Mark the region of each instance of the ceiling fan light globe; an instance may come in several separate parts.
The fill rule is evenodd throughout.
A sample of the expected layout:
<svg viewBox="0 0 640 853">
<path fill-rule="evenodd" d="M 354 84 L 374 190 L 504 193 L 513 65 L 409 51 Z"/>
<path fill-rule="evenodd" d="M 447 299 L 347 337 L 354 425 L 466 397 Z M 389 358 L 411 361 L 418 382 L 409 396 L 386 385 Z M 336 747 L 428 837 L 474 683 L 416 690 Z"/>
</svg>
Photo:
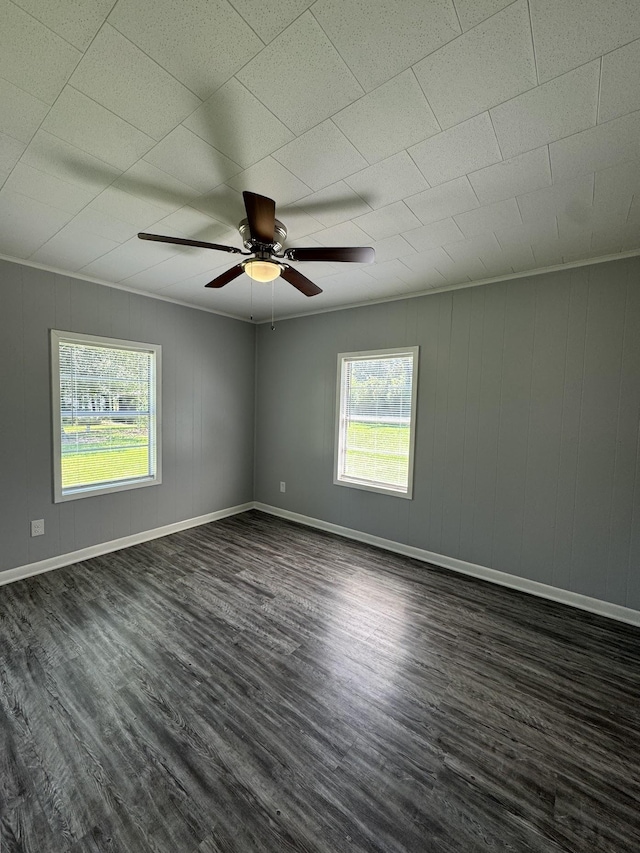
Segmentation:
<svg viewBox="0 0 640 853">
<path fill-rule="evenodd" d="M 280 265 L 271 261 L 257 259 L 253 259 L 245 262 L 243 266 L 245 273 L 253 280 L 259 282 L 269 282 L 274 280 L 281 275 L 281 269 Z"/>
</svg>

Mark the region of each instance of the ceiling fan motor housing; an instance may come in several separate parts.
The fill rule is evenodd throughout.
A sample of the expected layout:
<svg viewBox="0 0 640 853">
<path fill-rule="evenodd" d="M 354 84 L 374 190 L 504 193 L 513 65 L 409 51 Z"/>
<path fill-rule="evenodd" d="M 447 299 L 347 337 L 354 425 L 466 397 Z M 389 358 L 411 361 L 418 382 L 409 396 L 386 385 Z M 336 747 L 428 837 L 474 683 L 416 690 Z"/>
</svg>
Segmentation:
<svg viewBox="0 0 640 853">
<path fill-rule="evenodd" d="M 287 230 L 284 224 L 276 219 L 274 229 L 274 242 L 269 244 L 261 244 L 252 239 L 248 219 L 246 218 L 239 223 L 238 229 L 242 239 L 245 248 L 256 253 L 256 255 L 266 254 L 267 257 L 272 254 L 278 253 L 282 250 L 287 234 Z"/>
<path fill-rule="evenodd" d="M 236 254 L 252 256 L 218 275 L 204 287 L 221 288 L 245 272 L 253 281 L 270 282 L 280 276 L 304 295 L 309 297 L 322 293 L 322 289 L 315 284 L 298 270 L 280 260 L 373 263 L 375 259 L 374 249 L 370 247 L 320 247 L 290 248 L 281 253 L 287 236 L 287 229 L 275 216 L 275 200 L 249 191 L 243 191 L 243 198 L 247 217 L 240 222 L 238 227 L 246 252 L 235 247 L 182 238 L 165 236 L 141 232 L 137 235 L 142 239 L 211 249 Z"/>
</svg>

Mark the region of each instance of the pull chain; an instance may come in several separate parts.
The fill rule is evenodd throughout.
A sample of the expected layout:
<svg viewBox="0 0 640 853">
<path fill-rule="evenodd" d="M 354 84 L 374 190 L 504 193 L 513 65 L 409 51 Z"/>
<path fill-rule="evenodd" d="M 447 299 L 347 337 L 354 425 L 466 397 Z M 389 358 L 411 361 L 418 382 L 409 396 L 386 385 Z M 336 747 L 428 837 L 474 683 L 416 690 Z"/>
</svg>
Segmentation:
<svg viewBox="0 0 640 853">
<path fill-rule="evenodd" d="M 272 289 L 271 296 L 271 331 L 275 331 L 274 318 L 274 299 L 275 283 L 274 279 L 271 283 L 271 291 Z"/>
<path fill-rule="evenodd" d="M 253 320 L 253 281 L 254 280 L 250 279 L 250 320 Z"/>
</svg>

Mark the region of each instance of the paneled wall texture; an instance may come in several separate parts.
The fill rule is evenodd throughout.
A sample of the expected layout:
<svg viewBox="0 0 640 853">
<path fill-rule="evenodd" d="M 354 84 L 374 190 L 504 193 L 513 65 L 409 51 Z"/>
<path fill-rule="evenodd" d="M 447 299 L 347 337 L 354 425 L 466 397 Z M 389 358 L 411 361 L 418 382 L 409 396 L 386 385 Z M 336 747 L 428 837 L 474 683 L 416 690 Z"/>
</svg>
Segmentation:
<svg viewBox="0 0 640 853">
<path fill-rule="evenodd" d="M 250 324 L 112 288 L 0 260 L 0 391 L 0 571 L 34 562 L 253 500 L 253 467 L 255 330 Z M 52 500 L 52 463 L 49 328 L 162 344 L 162 368 L 163 483 L 156 486 L 56 504 Z M 30 539 L 29 519 L 45 519 L 45 536 Z"/>
<path fill-rule="evenodd" d="M 273 333 L 266 324 L 258 329 L 255 499 L 306 515 L 614 603 L 640 610 L 640 474 L 638 450 L 640 399 L 640 259 L 636 258 L 282 322 Z M 332 485 L 337 353 L 419 344 L 420 366 L 414 496 L 413 501 Z M 278 493 L 281 480 L 287 481 L 286 494 Z"/>
</svg>

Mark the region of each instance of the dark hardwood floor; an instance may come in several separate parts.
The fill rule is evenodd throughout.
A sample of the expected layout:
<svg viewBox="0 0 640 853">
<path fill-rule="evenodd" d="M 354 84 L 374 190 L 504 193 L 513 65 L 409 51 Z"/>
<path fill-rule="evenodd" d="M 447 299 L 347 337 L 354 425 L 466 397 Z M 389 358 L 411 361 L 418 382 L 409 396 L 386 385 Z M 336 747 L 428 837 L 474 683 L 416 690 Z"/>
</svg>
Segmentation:
<svg viewBox="0 0 640 853">
<path fill-rule="evenodd" d="M 635 629 L 260 514 L 250 512 L 0 588 L 0 853 L 206 853 L 259 851 L 481 853 L 488 851 L 551 853 L 630 853 L 640 848 L 640 632 Z"/>
</svg>

